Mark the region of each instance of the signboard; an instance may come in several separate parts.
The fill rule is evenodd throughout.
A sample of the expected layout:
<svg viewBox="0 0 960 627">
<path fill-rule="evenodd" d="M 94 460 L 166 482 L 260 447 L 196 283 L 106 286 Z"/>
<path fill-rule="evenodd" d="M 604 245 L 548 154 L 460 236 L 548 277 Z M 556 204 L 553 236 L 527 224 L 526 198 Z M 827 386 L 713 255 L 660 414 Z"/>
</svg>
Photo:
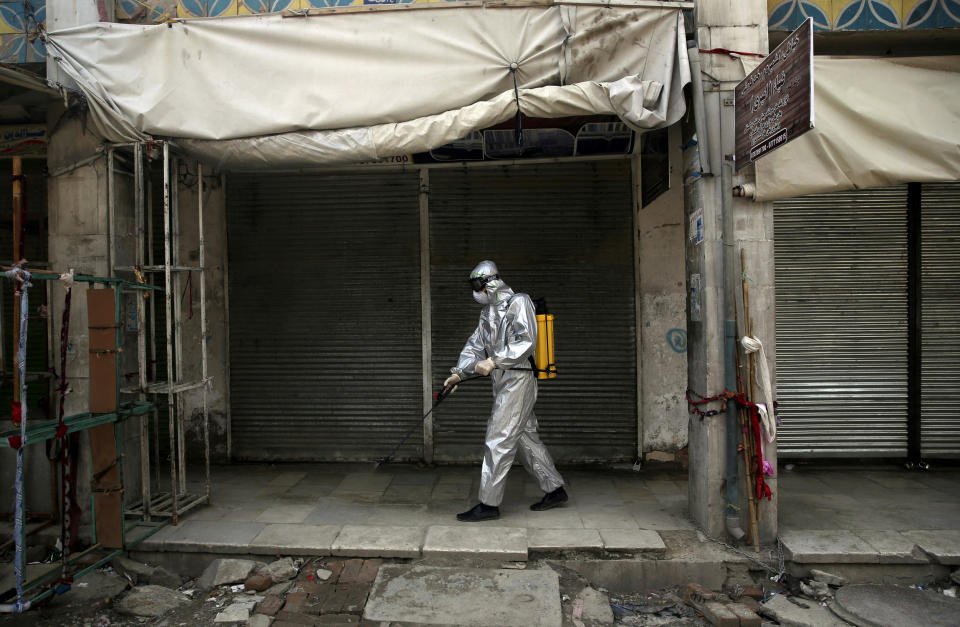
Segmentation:
<svg viewBox="0 0 960 627">
<path fill-rule="evenodd" d="M 775 48 L 735 89 L 735 163 L 738 170 L 773 150 L 787 143 L 814 127 L 813 60 L 812 17 L 808 19 Z"/>
<path fill-rule="evenodd" d="M 25 125 L 0 126 L 0 157 L 29 156 L 43 156 L 46 152 L 47 144 L 46 125 L 38 125 L 28 124 Z"/>
</svg>

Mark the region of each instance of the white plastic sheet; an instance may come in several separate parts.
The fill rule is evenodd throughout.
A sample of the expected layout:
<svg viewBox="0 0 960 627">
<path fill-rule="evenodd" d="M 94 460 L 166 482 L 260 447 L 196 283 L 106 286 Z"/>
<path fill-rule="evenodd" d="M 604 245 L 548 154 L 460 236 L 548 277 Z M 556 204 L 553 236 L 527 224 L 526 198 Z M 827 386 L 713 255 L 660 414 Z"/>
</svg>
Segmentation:
<svg viewBox="0 0 960 627">
<path fill-rule="evenodd" d="M 99 23 L 50 33 L 46 42 L 66 73 L 78 82 L 90 102 L 95 128 L 108 141 L 130 141 L 154 136 L 185 139 L 179 144 L 199 152 L 218 153 L 220 162 L 302 163 L 359 161 L 434 148 L 515 114 L 514 77 L 522 92 L 521 109 L 535 117 L 558 117 L 571 114 L 614 113 L 636 128 L 656 128 L 677 121 L 684 112 L 682 86 L 690 80 L 681 13 L 676 8 L 601 7 L 546 5 L 533 7 L 458 7 L 428 10 L 380 11 L 286 18 L 276 14 L 246 17 L 192 20 L 157 26 Z M 221 145 L 205 142 L 231 140 Z M 551 87 L 561 91 L 538 92 Z"/>
<path fill-rule="evenodd" d="M 196 157 L 222 169 L 292 168 L 313 165 L 363 162 L 427 151 L 464 137 L 474 130 L 486 128 L 513 118 L 517 111 L 518 96 L 511 90 L 491 99 L 453 111 L 404 122 L 349 129 L 322 131 L 303 131 L 234 140 L 178 140 L 178 145 Z M 664 87 L 658 83 L 637 81 L 633 76 L 614 83 L 582 83 L 566 86 L 519 90 L 519 109 L 527 116 L 546 118 L 600 114 L 615 114 L 635 128 L 650 128 L 674 121 L 655 112 Z M 627 103 L 619 97 L 628 93 Z"/>
<path fill-rule="evenodd" d="M 815 129 L 756 161 L 756 199 L 767 201 L 823 192 L 884 187 L 910 182 L 960 181 L 960 56 L 900 58 L 846 58 L 817 56 L 814 61 L 815 99 Z"/>
</svg>

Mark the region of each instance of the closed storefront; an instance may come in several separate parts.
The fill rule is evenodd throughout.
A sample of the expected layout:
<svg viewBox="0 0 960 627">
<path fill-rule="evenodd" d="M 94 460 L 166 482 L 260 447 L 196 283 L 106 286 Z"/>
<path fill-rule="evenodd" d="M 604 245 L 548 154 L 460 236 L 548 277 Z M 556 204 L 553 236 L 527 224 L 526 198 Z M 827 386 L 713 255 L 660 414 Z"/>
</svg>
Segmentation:
<svg viewBox="0 0 960 627">
<path fill-rule="evenodd" d="M 509 285 L 545 301 L 556 317 L 558 379 L 541 383 L 537 409 L 543 438 L 555 456 L 564 460 L 632 460 L 637 445 L 636 342 L 631 162 L 620 159 L 561 163 L 373 171 L 310 175 L 237 175 L 228 179 L 231 407 L 232 455 L 238 459 L 370 460 L 387 455 L 411 428 L 416 428 L 424 412 L 424 371 L 427 364 L 430 389 L 437 390 L 476 324 L 480 308 L 473 300 L 466 278 L 470 268 L 483 257 L 497 261 Z M 466 382 L 436 413 L 426 439 L 439 461 L 479 459 L 491 398 L 489 381 Z M 396 458 L 423 458 L 424 433 L 417 427 Z M 430 276 L 420 275 L 423 261 Z"/>
<path fill-rule="evenodd" d="M 960 420 L 949 408 L 949 389 L 958 379 L 956 355 L 960 352 L 960 320 L 955 305 L 958 295 L 955 267 L 960 258 L 951 242 L 960 219 L 960 184 L 913 184 L 906 186 L 818 195 L 779 201 L 775 204 L 777 355 L 777 381 L 780 418 L 778 450 L 782 457 L 913 457 L 919 450 L 923 456 L 960 455 Z M 911 229 L 916 229 L 916 244 L 911 248 Z"/>
<path fill-rule="evenodd" d="M 957 242 L 960 231 L 960 184 L 923 184 L 921 197 L 922 215 L 922 285 L 923 299 L 921 312 L 922 328 L 922 445 L 924 457 L 960 456 L 960 424 L 956 404 L 957 387 L 960 382 L 960 247 Z"/>
<path fill-rule="evenodd" d="M 421 410 L 421 350 L 417 173 L 380 172 L 318 176 L 238 176 L 229 178 L 227 208 L 229 248 L 229 302 L 231 429 L 233 456 L 239 459 L 365 459 L 387 454 Z M 415 455 L 422 440 L 411 438 L 407 455 Z"/>
</svg>

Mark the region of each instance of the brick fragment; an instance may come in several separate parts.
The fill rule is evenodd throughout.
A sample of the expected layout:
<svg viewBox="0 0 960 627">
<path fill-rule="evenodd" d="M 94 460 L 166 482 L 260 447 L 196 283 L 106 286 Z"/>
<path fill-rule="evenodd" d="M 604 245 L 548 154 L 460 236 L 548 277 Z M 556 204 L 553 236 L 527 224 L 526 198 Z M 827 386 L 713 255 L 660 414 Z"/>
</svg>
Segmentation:
<svg viewBox="0 0 960 627">
<path fill-rule="evenodd" d="M 716 627 L 739 627 L 740 621 L 736 614 L 731 611 L 721 603 L 716 601 L 707 601 L 700 611 L 709 622 Z"/>
<path fill-rule="evenodd" d="M 278 596 L 271 595 L 264 598 L 256 608 L 256 612 L 270 616 L 275 616 L 277 613 L 284 605 L 284 599 Z"/>
<path fill-rule="evenodd" d="M 727 610 L 728 609 L 738 617 L 740 627 L 761 627 L 763 621 L 755 612 L 742 603 L 734 603 L 727 605 Z"/>
<path fill-rule="evenodd" d="M 324 602 L 321 609 L 321 614 L 361 614 L 371 587 L 369 584 L 348 584 L 342 585 L 338 584 L 331 595 Z"/>
<path fill-rule="evenodd" d="M 283 607 L 284 610 L 294 613 L 300 613 L 305 605 L 308 596 L 306 592 L 297 592 L 288 594 L 286 598 L 286 602 Z"/>
<path fill-rule="evenodd" d="M 264 591 L 271 587 L 274 583 L 270 577 L 265 575 L 255 574 L 247 578 L 244 584 L 245 590 Z"/>
<path fill-rule="evenodd" d="M 379 570 L 383 563 L 383 559 L 369 559 L 364 561 L 362 566 L 358 575 L 358 582 L 363 583 L 372 583 L 375 579 Z"/>
<path fill-rule="evenodd" d="M 688 605 L 701 612 L 705 603 L 717 599 L 717 594 L 696 583 L 690 583 L 685 588 L 683 596 L 684 602 Z"/>
<path fill-rule="evenodd" d="M 283 623 L 292 625 L 312 627 L 320 624 L 319 617 L 288 611 L 285 609 L 277 613 L 276 620 L 272 625 L 277 625 Z"/>
<path fill-rule="evenodd" d="M 738 602 L 743 605 L 752 611 L 756 613 L 760 609 L 761 605 L 756 599 L 747 596 L 743 596 Z"/>
<path fill-rule="evenodd" d="M 764 591 L 763 587 L 759 586 L 746 586 L 743 591 L 743 596 L 752 598 L 758 600 L 762 600 L 764 597 Z"/>
<path fill-rule="evenodd" d="M 337 583 L 341 583 L 345 584 L 358 582 L 359 573 L 363 563 L 363 559 L 352 559 L 344 562 L 343 569 L 340 574 Z"/>
</svg>

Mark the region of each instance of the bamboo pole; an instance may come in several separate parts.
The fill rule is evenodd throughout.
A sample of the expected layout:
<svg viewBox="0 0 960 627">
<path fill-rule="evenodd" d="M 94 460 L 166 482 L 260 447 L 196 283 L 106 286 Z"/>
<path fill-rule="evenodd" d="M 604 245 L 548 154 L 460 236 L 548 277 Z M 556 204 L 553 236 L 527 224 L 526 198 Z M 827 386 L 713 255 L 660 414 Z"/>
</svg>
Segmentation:
<svg viewBox="0 0 960 627">
<path fill-rule="evenodd" d="M 741 430 L 743 437 L 745 468 L 747 483 L 749 528 L 755 553 L 759 551 L 759 506 L 755 494 L 755 483 L 754 472 L 756 468 L 752 426 L 752 422 L 748 408 L 741 406 Z M 752 338 L 752 324 L 749 313 L 749 291 L 745 273 L 745 253 L 741 248 L 741 274 L 744 310 L 744 335 Z M 753 403 L 752 366 L 752 355 L 747 355 L 747 363 L 746 382 L 741 376 L 738 380 L 738 393 L 745 393 L 747 401 Z M 740 360 L 740 347 L 737 348 L 737 364 L 738 372 L 742 372 L 742 364 Z"/>
<path fill-rule="evenodd" d="M 21 260 L 22 240 L 21 242 L 22 221 L 23 186 L 22 179 L 22 158 L 14 157 L 12 161 L 12 173 L 13 177 L 12 186 L 13 204 L 12 208 L 13 214 L 13 253 L 12 257 L 15 264 Z M 19 316 L 21 297 L 17 289 L 14 296 L 13 313 L 13 347 L 15 355 L 19 345 L 21 320 Z M 16 357 L 13 361 L 13 401 L 16 403 L 20 402 L 20 380 L 19 369 L 16 364 Z"/>
</svg>

